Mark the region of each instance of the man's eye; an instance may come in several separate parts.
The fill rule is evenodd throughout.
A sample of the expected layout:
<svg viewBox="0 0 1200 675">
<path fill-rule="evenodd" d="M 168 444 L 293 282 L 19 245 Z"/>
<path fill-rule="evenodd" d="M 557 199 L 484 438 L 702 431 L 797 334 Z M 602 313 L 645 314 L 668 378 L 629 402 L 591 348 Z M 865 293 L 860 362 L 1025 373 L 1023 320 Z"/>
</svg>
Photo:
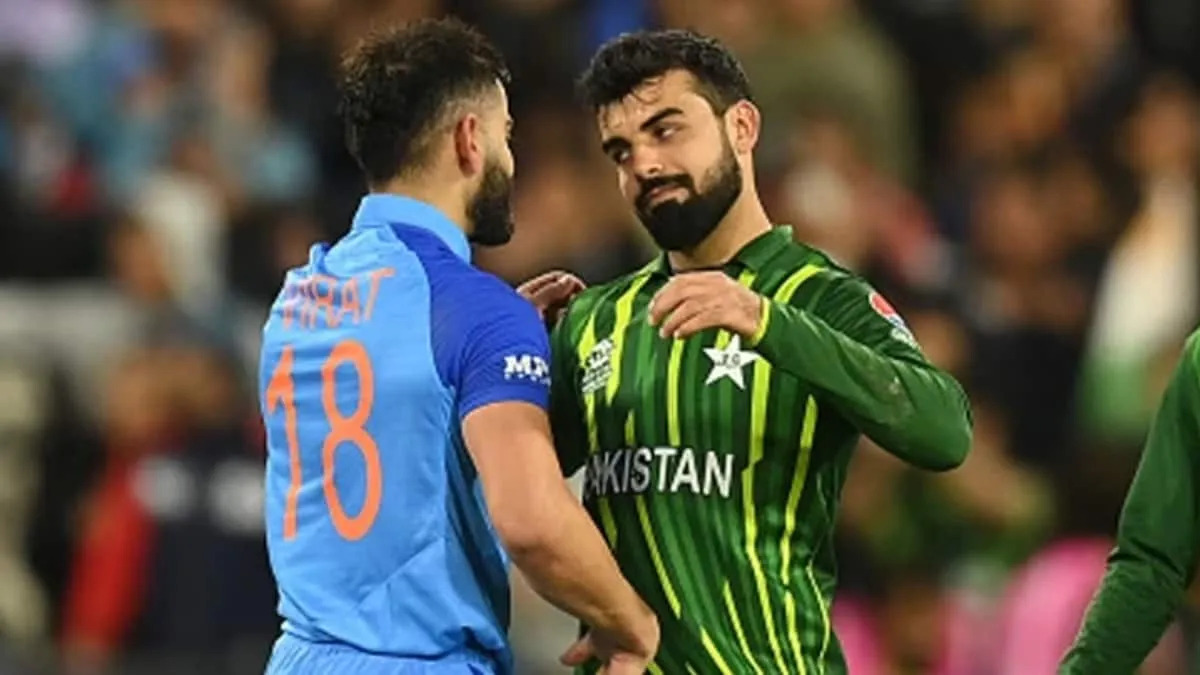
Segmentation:
<svg viewBox="0 0 1200 675">
<path fill-rule="evenodd" d="M 617 164 L 624 164 L 630 158 L 630 151 L 627 149 L 614 150 L 610 155 L 613 162 Z"/>
<path fill-rule="evenodd" d="M 654 134 L 657 139 L 664 140 L 673 135 L 677 130 L 677 128 L 672 126 L 660 126 L 655 128 Z"/>
</svg>

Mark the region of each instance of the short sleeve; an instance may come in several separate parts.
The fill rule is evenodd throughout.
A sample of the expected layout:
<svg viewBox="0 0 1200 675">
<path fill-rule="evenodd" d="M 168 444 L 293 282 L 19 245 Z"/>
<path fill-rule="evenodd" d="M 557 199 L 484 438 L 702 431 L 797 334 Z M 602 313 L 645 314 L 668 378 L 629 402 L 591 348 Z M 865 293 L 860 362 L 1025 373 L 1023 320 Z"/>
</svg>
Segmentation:
<svg viewBox="0 0 1200 675">
<path fill-rule="evenodd" d="M 531 305 L 514 293 L 510 297 L 491 306 L 476 320 L 463 346 L 459 377 L 459 416 L 464 417 L 472 411 L 487 404 L 506 401 L 527 402 L 548 410 L 550 391 L 549 345 L 544 325 Z"/>
<path fill-rule="evenodd" d="M 493 403 L 509 401 L 527 402 L 544 409 L 549 409 L 550 385 L 549 342 L 545 327 L 534 307 L 499 278 L 478 269 L 458 258 L 429 233 L 406 229 L 404 239 L 424 266 L 430 288 L 430 317 L 432 349 L 438 373 L 444 384 L 455 392 L 458 415 L 461 419 L 480 407 Z"/>
</svg>

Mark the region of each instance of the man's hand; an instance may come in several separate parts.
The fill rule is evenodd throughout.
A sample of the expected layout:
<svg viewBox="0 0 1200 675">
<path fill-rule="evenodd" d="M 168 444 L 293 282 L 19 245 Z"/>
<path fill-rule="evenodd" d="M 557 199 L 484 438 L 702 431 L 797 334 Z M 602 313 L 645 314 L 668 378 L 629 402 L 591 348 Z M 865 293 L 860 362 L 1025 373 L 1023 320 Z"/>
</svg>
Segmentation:
<svg viewBox="0 0 1200 675">
<path fill-rule="evenodd" d="M 712 327 L 725 328 L 747 338 L 754 336 L 759 329 L 764 299 L 721 272 L 707 271 L 681 274 L 672 278 L 655 296 L 650 305 L 649 322 L 660 327 L 660 336 L 680 339 L 685 338 Z"/>
<path fill-rule="evenodd" d="M 570 646 L 560 659 L 563 665 L 571 667 L 580 666 L 592 659 L 599 659 L 602 665 L 597 675 L 643 675 L 657 652 L 660 639 L 660 629 L 656 617 L 648 612 L 646 621 L 639 631 L 637 644 L 618 644 L 616 637 L 604 635 L 592 630 Z"/>
<path fill-rule="evenodd" d="M 545 273 L 525 282 L 515 290 L 533 304 L 544 320 L 551 324 L 555 323 L 571 299 L 586 288 L 586 284 L 573 274 L 561 271 Z"/>
</svg>

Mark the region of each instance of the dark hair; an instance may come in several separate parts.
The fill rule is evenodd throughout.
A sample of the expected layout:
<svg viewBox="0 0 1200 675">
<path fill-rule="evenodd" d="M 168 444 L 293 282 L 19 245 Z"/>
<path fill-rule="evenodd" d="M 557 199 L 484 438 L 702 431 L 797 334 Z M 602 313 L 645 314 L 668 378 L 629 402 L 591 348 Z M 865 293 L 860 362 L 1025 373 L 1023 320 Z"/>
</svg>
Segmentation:
<svg viewBox="0 0 1200 675">
<path fill-rule="evenodd" d="M 707 100 L 715 112 L 722 113 L 737 101 L 752 98 L 747 77 L 735 56 L 716 39 L 682 28 L 656 31 L 642 31 L 623 34 L 603 45 L 593 58 L 578 82 L 578 93 L 584 104 L 595 110 L 622 99 L 647 80 L 677 69 L 686 71 L 693 75 L 698 83 L 698 93 Z"/>
<path fill-rule="evenodd" d="M 452 107 L 465 100 L 485 94 L 497 82 L 508 83 L 509 74 L 501 54 L 483 35 L 454 18 L 420 21 L 372 35 L 362 41 L 344 60 L 339 111 L 345 126 L 347 148 L 365 173 L 369 183 L 378 184 L 422 166 L 427 160 L 429 134 L 439 126 Z"/>
</svg>

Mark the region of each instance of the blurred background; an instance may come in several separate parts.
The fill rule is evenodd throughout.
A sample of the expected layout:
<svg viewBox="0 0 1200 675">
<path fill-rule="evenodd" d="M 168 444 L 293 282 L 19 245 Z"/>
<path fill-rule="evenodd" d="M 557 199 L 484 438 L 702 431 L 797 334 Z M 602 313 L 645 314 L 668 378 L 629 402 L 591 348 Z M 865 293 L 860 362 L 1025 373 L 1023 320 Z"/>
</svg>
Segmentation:
<svg viewBox="0 0 1200 675">
<path fill-rule="evenodd" d="M 839 533 L 841 584 L 834 615 L 854 675 L 1039 675 L 1053 671 L 1100 576 L 1118 511 L 1155 403 L 1200 306 L 1197 81 L 1200 71 L 1200 2 L 1193 0 L 38 0 L 0 0 L 0 513 L 0 673 L 259 673 L 277 628 L 275 596 L 262 542 L 262 440 L 252 386 L 260 325 L 283 270 L 304 260 L 310 243 L 342 233 L 363 189 L 333 113 L 337 56 L 371 25 L 453 12 L 496 39 L 511 62 L 518 162 L 517 233 L 512 245 L 479 258 L 511 283 L 559 266 L 598 283 L 640 265 L 653 255 L 596 146 L 593 121 L 571 103 L 571 81 L 598 43 L 626 29 L 686 25 L 721 37 L 742 56 L 765 116 L 760 178 L 773 218 L 875 282 L 904 312 L 929 357 L 961 378 L 975 403 L 976 445 L 964 468 L 947 475 L 922 475 L 864 443 L 845 489 Z M 517 583 L 513 624 L 521 673 L 551 673 L 575 627 Z M 1146 673 L 1200 672 L 1200 615 L 1186 609 L 1145 668 Z"/>
</svg>

